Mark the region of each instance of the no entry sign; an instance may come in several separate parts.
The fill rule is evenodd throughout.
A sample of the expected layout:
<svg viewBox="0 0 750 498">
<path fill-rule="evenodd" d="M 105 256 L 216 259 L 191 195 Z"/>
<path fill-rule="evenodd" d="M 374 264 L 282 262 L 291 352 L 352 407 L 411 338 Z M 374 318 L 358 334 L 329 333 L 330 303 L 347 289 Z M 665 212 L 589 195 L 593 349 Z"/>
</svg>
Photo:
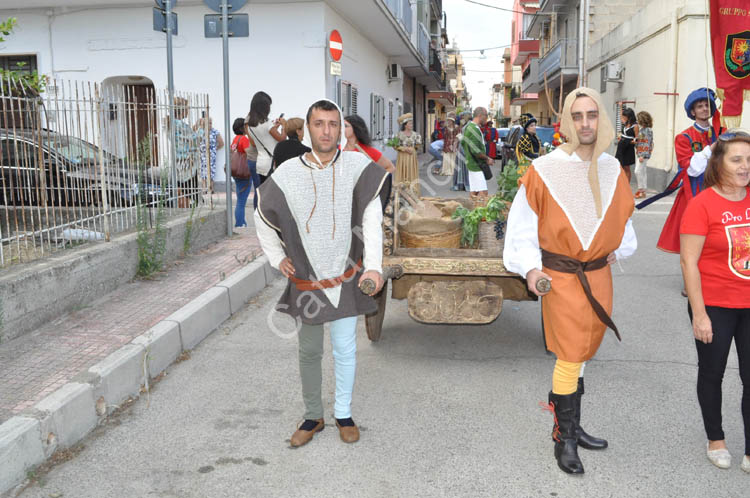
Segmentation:
<svg viewBox="0 0 750 498">
<path fill-rule="evenodd" d="M 340 34 L 337 30 L 333 30 L 329 37 L 329 51 L 331 56 L 334 61 L 339 61 L 343 53 L 343 44 L 342 39 Z"/>
</svg>

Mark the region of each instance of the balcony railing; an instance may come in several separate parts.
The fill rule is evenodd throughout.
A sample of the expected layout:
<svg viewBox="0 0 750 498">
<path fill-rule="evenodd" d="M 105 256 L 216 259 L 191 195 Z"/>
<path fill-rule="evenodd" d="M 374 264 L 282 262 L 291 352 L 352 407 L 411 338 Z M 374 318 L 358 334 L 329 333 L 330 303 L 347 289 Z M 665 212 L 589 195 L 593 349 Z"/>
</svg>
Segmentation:
<svg viewBox="0 0 750 498">
<path fill-rule="evenodd" d="M 538 91 L 539 65 L 539 59 L 533 58 L 523 73 L 522 86 L 522 93 L 535 93 Z"/>
<path fill-rule="evenodd" d="M 410 36 L 412 32 L 412 12 L 409 0 L 384 0 L 384 2 L 392 14 Z"/>
<path fill-rule="evenodd" d="M 560 39 L 555 44 L 544 56 L 539 59 L 539 69 L 538 74 L 540 83 L 542 82 L 546 73 L 548 78 L 556 73 L 560 70 L 569 69 L 577 69 L 577 39 Z"/>
<path fill-rule="evenodd" d="M 402 6 L 402 15 L 401 19 L 407 32 L 410 36 L 412 33 L 412 11 L 411 6 L 409 0 L 401 0 Z"/>
<path fill-rule="evenodd" d="M 427 30 L 424 25 L 420 22 L 418 23 L 417 38 L 417 48 L 425 63 L 429 62 L 430 39 L 429 34 Z"/>
</svg>

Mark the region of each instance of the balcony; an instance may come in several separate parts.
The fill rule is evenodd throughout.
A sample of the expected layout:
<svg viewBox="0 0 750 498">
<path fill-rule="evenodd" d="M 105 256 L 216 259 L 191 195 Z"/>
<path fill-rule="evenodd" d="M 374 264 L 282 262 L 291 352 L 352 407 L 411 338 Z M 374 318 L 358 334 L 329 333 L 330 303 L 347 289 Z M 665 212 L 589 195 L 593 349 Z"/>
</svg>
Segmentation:
<svg viewBox="0 0 750 498">
<path fill-rule="evenodd" d="M 540 91 L 539 78 L 539 59 L 533 58 L 524 71 L 521 88 L 523 93 L 536 93 Z"/>
<path fill-rule="evenodd" d="M 538 77 L 537 81 L 541 86 L 544 81 L 544 75 L 547 75 L 548 84 L 556 89 L 559 85 L 559 78 L 561 71 L 565 81 L 577 76 L 578 72 L 577 49 L 577 39 L 560 39 L 555 44 L 544 56 L 539 59 Z"/>
<path fill-rule="evenodd" d="M 407 33 L 410 35 L 412 34 L 412 11 L 411 6 L 409 0 L 401 0 L 402 17 L 401 18 L 402 22 Z"/>
<path fill-rule="evenodd" d="M 429 58 L 430 44 L 430 39 L 429 34 L 427 30 L 424 25 L 420 22 L 418 23 L 417 36 L 417 48 L 424 61 L 428 62 Z"/>
<path fill-rule="evenodd" d="M 512 65 L 521 65 L 526 61 L 528 57 L 537 55 L 539 51 L 539 40 L 533 39 L 522 39 L 517 42 L 517 45 L 513 47 L 512 51 L 514 57 L 512 61 Z"/>
</svg>

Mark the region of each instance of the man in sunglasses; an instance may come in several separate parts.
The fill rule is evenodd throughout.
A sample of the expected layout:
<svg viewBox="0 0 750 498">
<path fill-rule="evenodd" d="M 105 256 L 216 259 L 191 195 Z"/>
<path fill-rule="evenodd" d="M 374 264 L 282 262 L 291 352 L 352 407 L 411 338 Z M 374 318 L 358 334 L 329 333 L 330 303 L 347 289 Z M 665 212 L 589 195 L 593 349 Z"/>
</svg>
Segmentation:
<svg viewBox="0 0 750 498">
<path fill-rule="evenodd" d="M 703 189 L 703 176 L 710 153 L 710 146 L 715 142 L 718 135 L 722 133 L 723 129 L 712 126 L 711 119 L 717 109 L 714 90 L 702 87 L 690 93 L 684 104 L 686 115 L 695 122 L 675 137 L 675 153 L 678 164 L 678 172 L 663 194 L 653 197 L 645 203 L 641 203 L 638 208 L 644 207 L 654 200 L 670 194 L 678 189 L 675 199 L 656 246 L 665 252 L 680 253 L 679 229 L 683 213 L 689 201 Z M 683 296 L 687 295 L 683 289 Z"/>
</svg>

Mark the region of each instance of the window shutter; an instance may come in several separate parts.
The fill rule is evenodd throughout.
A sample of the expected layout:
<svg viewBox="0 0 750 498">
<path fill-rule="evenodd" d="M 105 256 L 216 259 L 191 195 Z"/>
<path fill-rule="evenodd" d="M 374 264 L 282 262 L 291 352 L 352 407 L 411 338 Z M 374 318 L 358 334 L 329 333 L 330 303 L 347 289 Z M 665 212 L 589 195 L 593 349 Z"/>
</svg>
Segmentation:
<svg viewBox="0 0 750 498">
<path fill-rule="evenodd" d="M 392 100 L 389 100 L 388 107 L 388 137 L 389 139 L 393 137 L 394 133 L 393 132 L 393 111 L 394 105 Z"/>
<path fill-rule="evenodd" d="M 377 124 L 377 97 L 374 93 L 370 93 L 370 127 L 371 134 L 374 138 Z"/>
<path fill-rule="evenodd" d="M 350 110 L 350 114 L 358 114 L 358 106 L 357 102 L 358 98 L 358 91 L 357 87 L 352 85 L 351 88 Z"/>
</svg>

